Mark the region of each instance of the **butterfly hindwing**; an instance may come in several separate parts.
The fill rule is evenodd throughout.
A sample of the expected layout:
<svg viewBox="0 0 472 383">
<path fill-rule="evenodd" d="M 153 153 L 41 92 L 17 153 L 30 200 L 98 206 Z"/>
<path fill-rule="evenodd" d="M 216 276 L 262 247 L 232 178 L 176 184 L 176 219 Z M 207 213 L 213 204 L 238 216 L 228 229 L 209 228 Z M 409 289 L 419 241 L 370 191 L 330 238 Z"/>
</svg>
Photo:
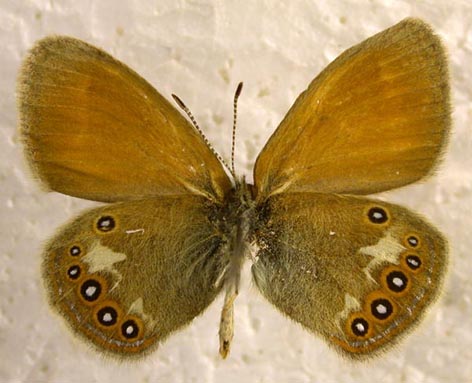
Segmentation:
<svg viewBox="0 0 472 383">
<path fill-rule="evenodd" d="M 418 19 L 406 19 L 398 24 L 368 39 L 344 52 L 314 79 L 307 89 L 297 99 L 258 157 L 254 171 L 257 201 L 262 202 L 270 195 L 283 192 L 308 192 L 354 194 L 370 194 L 399 187 L 416 181 L 428 175 L 434 167 L 446 143 L 450 124 L 449 87 L 445 53 L 440 41 L 427 24 Z"/>
<path fill-rule="evenodd" d="M 394 343 L 420 320 L 429 305 L 439 293 L 447 262 L 447 246 L 444 238 L 434 227 L 406 208 L 380 201 L 361 197 L 308 193 L 274 195 L 260 208 L 257 241 L 259 251 L 252 269 L 255 281 L 263 295 L 281 311 L 311 331 L 324 337 L 328 342 L 352 357 L 357 357 L 375 353 Z"/>
<path fill-rule="evenodd" d="M 43 264 L 43 274 L 50 303 L 68 322 L 72 330 L 88 340 L 99 350 L 122 357 L 141 355 L 154 348 L 172 332 L 187 324 L 210 304 L 220 290 L 217 280 L 225 267 L 224 259 L 219 254 L 222 238 L 213 218 L 214 208 L 201 196 L 179 196 L 118 203 L 90 210 L 63 227 L 46 247 Z"/>
<path fill-rule="evenodd" d="M 48 189 L 80 198 L 106 202 L 145 198 L 160 195 L 192 193 L 206 196 L 210 199 L 220 201 L 231 187 L 231 183 L 217 158 L 200 135 L 180 113 L 148 83 L 132 70 L 103 51 L 77 39 L 62 36 L 46 38 L 38 42 L 28 55 L 22 68 L 18 87 L 21 128 L 27 156 L 35 174 Z"/>
</svg>

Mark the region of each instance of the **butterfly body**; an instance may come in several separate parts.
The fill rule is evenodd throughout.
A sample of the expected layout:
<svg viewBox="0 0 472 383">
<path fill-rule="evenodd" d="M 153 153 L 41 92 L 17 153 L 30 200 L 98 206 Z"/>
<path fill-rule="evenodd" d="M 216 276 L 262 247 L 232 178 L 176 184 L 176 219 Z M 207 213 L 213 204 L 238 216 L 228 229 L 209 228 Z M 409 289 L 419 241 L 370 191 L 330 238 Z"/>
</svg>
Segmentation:
<svg viewBox="0 0 472 383">
<path fill-rule="evenodd" d="M 407 19 L 345 51 L 322 72 L 299 97 L 255 161 L 253 186 L 227 173 L 205 138 L 162 96 L 133 70 L 96 47 L 70 37 L 49 37 L 37 43 L 24 62 L 19 83 L 20 126 L 27 157 L 35 175 L 47 189 L 81 198 L 108 203 L 83 213 L 65 225 L 48 243 L 43 254 L 42 275 L 51 306 L 64 318 L 72 330 L 99 351 L 126 359 L 144 355 L 203 311 L 222 290 L 226 293 L 220 323 L 220 355 L 227 357 L 234 332 L 233 311 L 244 260 L 251 260 L 254 284 L 275 307 L 345 355 L 355 359 L 374 355 L 392 346 L 417 324 L 439 293 L 447 265 L 447 244 L 440 232 L 414 211 L 364 196 L 403 186 L 427 177 L 433 171 L 446 144 L 450 123 L 448 76 L 444 51 L 438 38 L 423 21 Z"/>
</svg>

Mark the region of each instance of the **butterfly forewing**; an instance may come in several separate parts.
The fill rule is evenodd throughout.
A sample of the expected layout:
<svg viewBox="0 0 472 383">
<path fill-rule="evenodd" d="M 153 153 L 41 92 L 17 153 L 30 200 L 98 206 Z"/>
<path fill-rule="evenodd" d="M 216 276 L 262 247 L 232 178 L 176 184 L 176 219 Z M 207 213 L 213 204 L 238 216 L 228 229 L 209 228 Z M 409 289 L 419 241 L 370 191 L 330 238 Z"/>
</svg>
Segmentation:
<svg viewBox="0 0 472 383">
<path fill-rule="evenodd" d="M 359 194 L 369 194 L 406 185 L 426 176 L 435 164 L 445 144 L 450 123 L 448 76 L 444 51 L 438 38 L 424 22 L 414 19 L 407 19 L 347 50 L 327 67 L 298 98 L 257 159 L 254 172 L 257 200 L 262 201 L 271 194 L 302 191 Z"/>
<path fill-rule="evenodd" d="M 142 198 L 159 195 L 196 193 L 220 202 L 231 187 L 231 183 L 218 160 L 199 134 L 175 108 L 139 75 L 101 50 L 79 40 L 67 37 L 50 37 L 39 41 L 29 54 L 22 68 L 19 86 L 19 103 L 22 133 L 28 158 L 36 174 L 48 188 L 69 195 L 87 199 L 107 202 Z"/>
<path fill-rule="evenodd" d="M 313 332 L 322 336 L 330 343 L 352 357 L 372 354 L 393 344 L 415 324 L 421 319 L 427 307 L 439 293 L 447 261 L 447 251 L 445 239 L 434 227 L 408 209 L 384 202 L 359 197 L 309 193 L 293 193 L 273 196 L 260 208 L 257 245 L 260 249 L 252 269 L 255 281 L 263 295 L 281 311 Z"/>
<path fill-rule="evenodd" d="M 226 265 L 219 253 L 222 239 L 217 223 L 217 219 L 213 219 L 214 209 L 202 196 L 180 196 L 138 201 L 124 202 L 94 209 L 85 213 L 65 226 L 49 243 L 45 251 L 43 265 L 43 275 L 51 304 L 66 320 L 74 332 L 92 342 L 98 350 L 123 357 L 141 355 L 154 348 L 172 332 L 187 324 L 210 304 L 220 290 L 217 280 Z"/>
</svg>

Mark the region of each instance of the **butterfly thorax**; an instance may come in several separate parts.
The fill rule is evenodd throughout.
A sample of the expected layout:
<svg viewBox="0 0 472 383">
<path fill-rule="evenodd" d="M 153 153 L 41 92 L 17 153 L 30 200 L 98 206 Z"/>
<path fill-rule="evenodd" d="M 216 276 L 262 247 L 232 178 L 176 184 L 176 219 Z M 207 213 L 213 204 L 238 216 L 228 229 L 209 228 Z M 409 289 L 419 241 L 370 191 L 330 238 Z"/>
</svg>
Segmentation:
<svg viewBox="0 0 472 383">
<path fill-rule="evenodd" d="M 251 189 L 252 185 L 246 183 L 244 177 L 239 180 L 235 180 L 235 185 L 228 193 L 221 207 L 216 209 L 213 216 L 209 217 L 223 234 L 224 242 L 223 251 L 233 256 L 234 251 L 238 247 L 238 243 L 247 241 L 250 230 L 251 224 L 254 220 L 255 208 L 255 203 Z"/>
<path fill-rule="evenodd" d="M 254 221 L 255 209 L 255 203 L 250 188 L 252 185 L 247 184 L 243 176 L 240 180 L 236 180 L 234 188 L 230 191 L 225 204 L 218 212 L 216 216 L 219 228 L 223 233 L 224 239 L 220 254 L 225 261 L 224 275 L 223 277 L 226 285 L 228 281 L 237 279 L 239 283 L 239 275 L 243 260 L 248 253 L 248 245 L 250 242 L 251 228 Z"/>
</svg>

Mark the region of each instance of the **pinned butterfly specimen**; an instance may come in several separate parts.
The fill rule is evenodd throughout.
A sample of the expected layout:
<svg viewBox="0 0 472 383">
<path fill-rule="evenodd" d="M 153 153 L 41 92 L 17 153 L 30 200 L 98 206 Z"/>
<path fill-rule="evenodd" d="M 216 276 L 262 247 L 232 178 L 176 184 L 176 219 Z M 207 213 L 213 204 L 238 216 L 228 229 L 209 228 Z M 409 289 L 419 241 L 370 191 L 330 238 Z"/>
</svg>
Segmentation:
<svg viewBox="0 0 472 383">
<path fill-rule="evenodd" d="M 71 37 L 48 37 L 38 42 L 25 60 L 19 79 L 20 124 L 27 158 L 36 176 L 48 190 L 107 204 L 85 212 L 61 228 L 44 249 L 42 273 L 51 306 L 65 318 L 71 329 L 101 352 L 124 358 L 144 355 L 204 311 L 222 290 L 226 293 L 220 328 L 220 354 L 226 358 L 233 335 L 233 302 L 237 294 L 241 267 L 246 258 L 251 259 L 253 280 L 264 297 L 282 312 L 350 358 L 370 356 L 393 345 L 418 323 L 440 291 L 447 263 L 447 241 L 432 225 L 407 208 L 363 196 L 408 185 L 428 176 L 436 166 L 447 141 L 450 122 L 448 73 L 444 49 L 428 25 L 418 19 L 407 19 L 345 51 L 321 73 L 297 99 L 256 160 L 253 186 L 227 169 L 198 129 L 139 75 L 103 51 Z"/>
</svg>

